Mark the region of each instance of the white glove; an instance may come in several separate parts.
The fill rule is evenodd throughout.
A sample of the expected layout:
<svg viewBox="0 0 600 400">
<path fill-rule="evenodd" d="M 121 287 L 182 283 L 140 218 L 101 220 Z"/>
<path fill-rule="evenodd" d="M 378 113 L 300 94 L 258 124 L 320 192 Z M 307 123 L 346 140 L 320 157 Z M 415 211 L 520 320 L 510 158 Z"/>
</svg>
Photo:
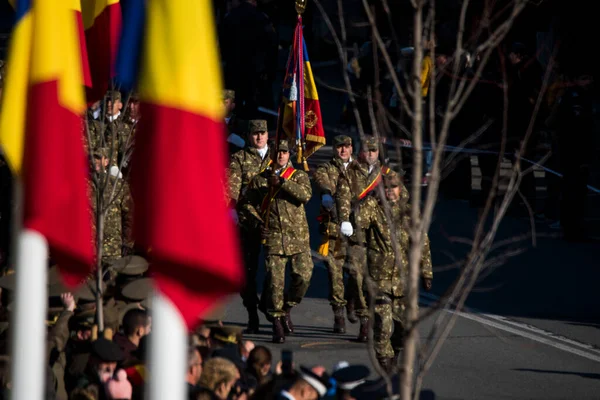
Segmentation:
<svg viewBox="0 0 600 400">
<path fill-rule="evenodd" d="M 341 223 L 341 233 L 346 236 L 352 236 L 353 232 L 353 228 L 351 223 L 347 221 Z"/>
<path fill-rule="evenodd" d="M 117 178 L 122 179 L 122 174 L 119 169 L 118 167 L 113 165 L 112 167 L 111 165 L 110 172 L 109 170 L 110 175 Z"/>
<path fill-rule="evenodd" d="M 322 197 L 322 206 L 329 210 L 333 208 L 334 206 L 334 201 L 331 195 L 327 194 L 323 194 Z"/>
<path fill-rule="evenodd" d="M 230 215 L 235 225 L 236 223 L 236 226 L 239 222 L 239 220 L 238 215 L 236 210 L 232 208 L 231 210 L 230 208 Z"/>
</svg>

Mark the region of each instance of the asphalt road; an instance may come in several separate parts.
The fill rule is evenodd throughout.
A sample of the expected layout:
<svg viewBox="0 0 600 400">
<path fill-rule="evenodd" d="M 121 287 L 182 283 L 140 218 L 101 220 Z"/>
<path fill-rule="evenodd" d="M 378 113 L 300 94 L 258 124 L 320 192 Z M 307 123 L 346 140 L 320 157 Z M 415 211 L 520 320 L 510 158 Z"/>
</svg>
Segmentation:
<svg viewBox="0 0 600 400">
<path fill-rule="evenodd" d="M 424 388 L 433 391 L 436 399 L 600 399 L 600 293 L 596 288 L 600 283 L 600 248 L 598 244 L 568 243 L 544 224 L 535 224 L 535 235 L 528 220 L 507 216 L 501 224 L 495 243 L 507 242 L 491 255 L 512 254 L 503 264 L 488 270 L 478 281 L 467 301 L 467 308 L 460 313 L 444 310 L 438 311 L 422 323 L 419 330 L 422 343 L 426 343 L 435 320 L 440 316 L 457 316 L 455 324 L 424 380 Z M 247 338 L 271 348 L 277 358 L 281 349 L 293 349 L 295 364 L 321 364 L 331 369 L 338 360 L 371 365 L 367 346 L 353 341 L 358 333 L 358 325 L 347 324 L 347 335 L 332 335 L 333 315 L 327 300 L 327 274 L 321 262 L 315 258 L 315 268 L 307 297 L 292 313 L 297 332 L 283 345 L 271 345 L 271 326 L 262 318 L 261 333 Z M 459 271 L 452 264 L 464 259 L 470 247 L 455 239 L 472 239 L 478 213 L 465 201 L 440 199 L 435 208 L 430 234 L 434 269 L 433 292 L 419 296 L 423 312 L 450 288 Z M 344 95 L 319 87 L 325 126 L 335 126 Z M 233 295 L 226 308 L 225 323 L 245 325 L 246 315 L 239 298 Z M 317 249 L 319 239 L 315 218 L 318 211 L 318 200 L 314 197 L 307 206 L 312 248 Z M 315 66 L 315 77 L 332 85 L 341 86 L 337 66 L 320 69 Z M 327 159 L 331 153 L 330 148 L 324 148 L 310 158 L 313 165 Z M 597 213 L 600 196 L 590 196 L 591 218 Z M 477 190 L 479 183 L 477 164 L 473 162 L 473 187 Z M 546 196 L 543 181 L 538 188 L 538 198 Z M 539 170 L 535 176 L 544 178 Z"/>
</svg>

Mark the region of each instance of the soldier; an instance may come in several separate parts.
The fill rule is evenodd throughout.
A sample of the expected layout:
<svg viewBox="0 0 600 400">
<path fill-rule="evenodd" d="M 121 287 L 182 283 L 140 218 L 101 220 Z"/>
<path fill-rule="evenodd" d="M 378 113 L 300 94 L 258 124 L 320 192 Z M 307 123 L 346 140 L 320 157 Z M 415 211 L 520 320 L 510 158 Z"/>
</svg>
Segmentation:
<svg viewBox="0 0 600 400">
<path fill-rule="evenodd" d="M 386 197 L 392 224 L 386 219 L 384 211 L 384 203 L 379 207 L 370 207 L 371 212 L 366 215 L 369 227 L 367 231 L 367 254 L 370 277 L 375 287 L 373 289 L 377 293 L 375 301 L 374 344 L 376 355 L 383 368 L 390 371 L 403 345 L 406 320 L 405 288 L 408 271 L 410 240 L 408 229 L 410 225 L 410 207 L 408 193 L 400 178 L 397 174 L 390 174 L 384 178 Z M 433 277 L 429 239 L 425 234 L 421 262 L 421 270 L 423 287 L 427 292 L 431 289 Z M 394 252 L 393 239 L 398 245 L 398 253 Z M 375 198 L 371 197 L 367 201 L 376 202 Z"/>
<path fill-rule="evenodd" d="M 265 120 L 250 120 L 248 124 L 248 146 L 233 155 L 227 172 L 229 193 L 228 198 L 232 211 L 232 217 L 239 226 L 246 274 L 246 284 L 241 293 L 243 303 L 249 314 L 249 319 L 247 333 L 258 333 L 259 321 L 257 310 L 258 302 L 256 287 L 256 275 L 261 244 L 260 229 L 256 219 L 248 214 L 244 206 L 247 202 L 246 193 L 250 184 L 254 187 L 267 187 L 267 180 L 260 175 L 269 167 L 272 162 L 269 154 L 267 124 Z"/>
<path fill-rule="evenodd" d="M 346 242 L 341 240 L 339 232 L 339 213 L 334 199 L 340 177 L 346 175 L 346 168 L 352 161 L 352 139 L 344 135 L 340 135 L 333 138 L 334 154 L 332 160 L 319 166 L 314 175 L 314 180 L 321 193 L 320 231 L 323 236 L 323 243 L 319 251 L 323 256 L 327 257 L 326 262 L 328 267 L 330 287 L 329 300 L 334 313 L 334 333 L 345 333 L 345 320 L 343 312 L 347 302 L 344 296 L 343 267 L 346 253 Z"/>
<path fill-rule="evenodd" d="M 293 168 L 290 161 L 289 147 L 287 140 L 280 140 L 277 153 L 277 164 L 274 171 L 268 175 L 268 194 L 264 197 L 264 190 L 253 190 L 248 194 L 252 201 L 246 206 L 257 207 L 260 203 L 260 214 L 264 223 L 262 230 L 265 245 L 266 263 L 266 276 L 263 296 L 267 299 L 264 303 L 269 305 L 268 313 L 273 319 L 273 343 L 281 343 L 285 342 L 285 334 L 292 334 L 294 330 L 290 315 L 291 309 L 301 302 L 309 286 L 313 268 L 312 256 L 310 250 L 308 225 L 305 210 L 305 206 L 312 194 L 311 184 L 308 175 L 304 172 Z M 291 263 L 292 273 L 292 281 L 284 302 L 285 270 L 288 263 Z"/>
<path fill-rule="evenodd" d="M 107 174 L 106 169 L 109 162 L 106 148 L 94 151 L 95 171 L 95 178 L 91 183 L 92 189 L 90 193 L 93 213 L 93 222 L 97 221 L 98 204 L 102 204 L 102 209 L 108 208 L 104 218 L 104 228 L 102 254 L 102 262 L 107 265 L 121 257 L 132 253 L 133 245 L 131 238 L 132 216 L 130 212 L 132 203 L 128 184 L 123 180 Z"/>
<path fill-rule="evenodd" d="M 228 136 L 227 141 L 229 145 L 229 154 L 231 155 L 245 147 L 245 141 L 242 136 L 239 135 L 239 128 L 243 125 L 242 121 L 238 120 L 235 114 L 235 91 L 231 90 L 223 90 L 223 102 L 225 118 L 225 123 L 229 135 Z"/>
<path fill-rule="evenodd" d="M 367 302 L 363 290 L 363 278 L 365 271 L 367 259 L 366 254 L 366 241 L 365 230 L 369 227 L 364 221 L 371 211 L 370 207 L 378 207 L 377 202 L 373 203 L 365 199 L 376 194 L 382 189 L 379 185 L 383 174 L 394 173 L 388 167 L 381 167 L 379 160 L 379 147 L 375 137 L 366 137 L 359 156 L 359 160 L 351 162 L 347 167 L 346 176 L 339 180 L 336 198 L 341 225 L 340 230 L 343 235 L 348 237 L 347 261 L 349 265 L 349 278 L 346 291 L 348 318 L 351 322 L 356 318 L 352 314 L 352 310 L 360 320 L 360 329 L 358 340 L 365 343 L 368 339 L 369 321 L 369 314 Z"/>
</svg>

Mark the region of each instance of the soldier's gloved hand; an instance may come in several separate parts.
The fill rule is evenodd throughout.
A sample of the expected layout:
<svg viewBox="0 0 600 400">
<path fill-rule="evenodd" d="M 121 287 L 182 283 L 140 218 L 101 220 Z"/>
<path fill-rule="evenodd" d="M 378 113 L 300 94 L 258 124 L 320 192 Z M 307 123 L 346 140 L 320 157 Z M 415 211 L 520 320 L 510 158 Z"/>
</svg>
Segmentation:
<svg viewBox="0 0 600 400">
<path fill-rule="evenodd" d="M 423 278 L 422 281 L 422 285 L 424 290 L 428 292 L 431 290 L 432 286 L 432 279 L 430 278 Z"/>
<path fill-rule="evenodd" d="M 236 209 L 232 208 L 230 210 L 230 215 L 235 225 L 236 223 L 236 226 L 239 222 L 239 218 Z"/>
<path fill-rule="evenodd" d="M 274 175 L 270 175 L 268 179 L 268 185 L 274 187 L 278 187 L 280 184 L 280 178 L 278 175 L 272 174 Z"/>
<path fill-rule="evenodd" d="M 268 236 L 269 232 L 268 228 L 264 227 L 262 227 L 261 230 L 261 238 L 262 240 L 266 240 Z"/>
<path fill-rule="evenodd" d="M 353 228 L 351 223 L 347 221 L 343 222 L 341 224 L 340 230 L 342 234 L 349 237 L 350 236 L 352 236 L 353 232 Z"/>
<path fill-rule="evenodd" d="M 329 194 L 323 194 L 322 197 L 322 203 L 323 207 L 329 210 L 331 210 L 334 206 L 334 201 L 333 197 Z"/>
</svg>

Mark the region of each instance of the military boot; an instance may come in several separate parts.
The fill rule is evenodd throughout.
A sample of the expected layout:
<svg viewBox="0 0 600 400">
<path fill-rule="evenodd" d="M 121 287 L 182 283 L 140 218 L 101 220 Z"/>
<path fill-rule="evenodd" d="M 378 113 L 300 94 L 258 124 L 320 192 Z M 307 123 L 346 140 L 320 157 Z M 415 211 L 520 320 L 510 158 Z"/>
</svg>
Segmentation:
<svg viewBox="0 0 600 400">
<path fill-rule="evenodd" d="M 350 323 L 354 324 L 358 322 L 358 319 L 355 313 L 354 301 L 348 301 L 346 306 L 347 316 L 348 319 Z"/>
<path fill-rule="evenodd" d="M 344 309 L 343 308 L 338 306 L 333 308 L 334 316 L 334 323 L 333 332 L 339 334 L 343 334 L 346 332 L 345 325 Z"/>
<path fill-rule="evenodd" d="M 283 311 L 285 311 L 285 315 L 282 319 L 283 327 L 286 335 L 290 335 L 294 333 L 294 327 L 290 315 L 291 309 L 287 309 Z"/>
<path fill-rule="evenodd" d="M 251 309 L 253 310 L 248 310 L 249 318 L 247 327 L 245 331 L 245 333 L 250 334 L 255 334 L 259 333 L 259 319 L 258 314 L 256 309 Z"/>
<path fill-rule="evenodd" d="M 282 321 L 282 318 L 278 317 L 273 319 L 273 333 L 272 342 L 274 343 L 278 343 L 280 344 L 285 342 L 285 334 Z"/>
<path fill-rule="evenodd" d="M 360 327 L 359 334 L 357 339 L 359 342 L 363 342 L 363 343 L 368 341 L 369 327 L 369 318 L 365 317 L 361 317 L 360 320 Z"/>
</svg>

